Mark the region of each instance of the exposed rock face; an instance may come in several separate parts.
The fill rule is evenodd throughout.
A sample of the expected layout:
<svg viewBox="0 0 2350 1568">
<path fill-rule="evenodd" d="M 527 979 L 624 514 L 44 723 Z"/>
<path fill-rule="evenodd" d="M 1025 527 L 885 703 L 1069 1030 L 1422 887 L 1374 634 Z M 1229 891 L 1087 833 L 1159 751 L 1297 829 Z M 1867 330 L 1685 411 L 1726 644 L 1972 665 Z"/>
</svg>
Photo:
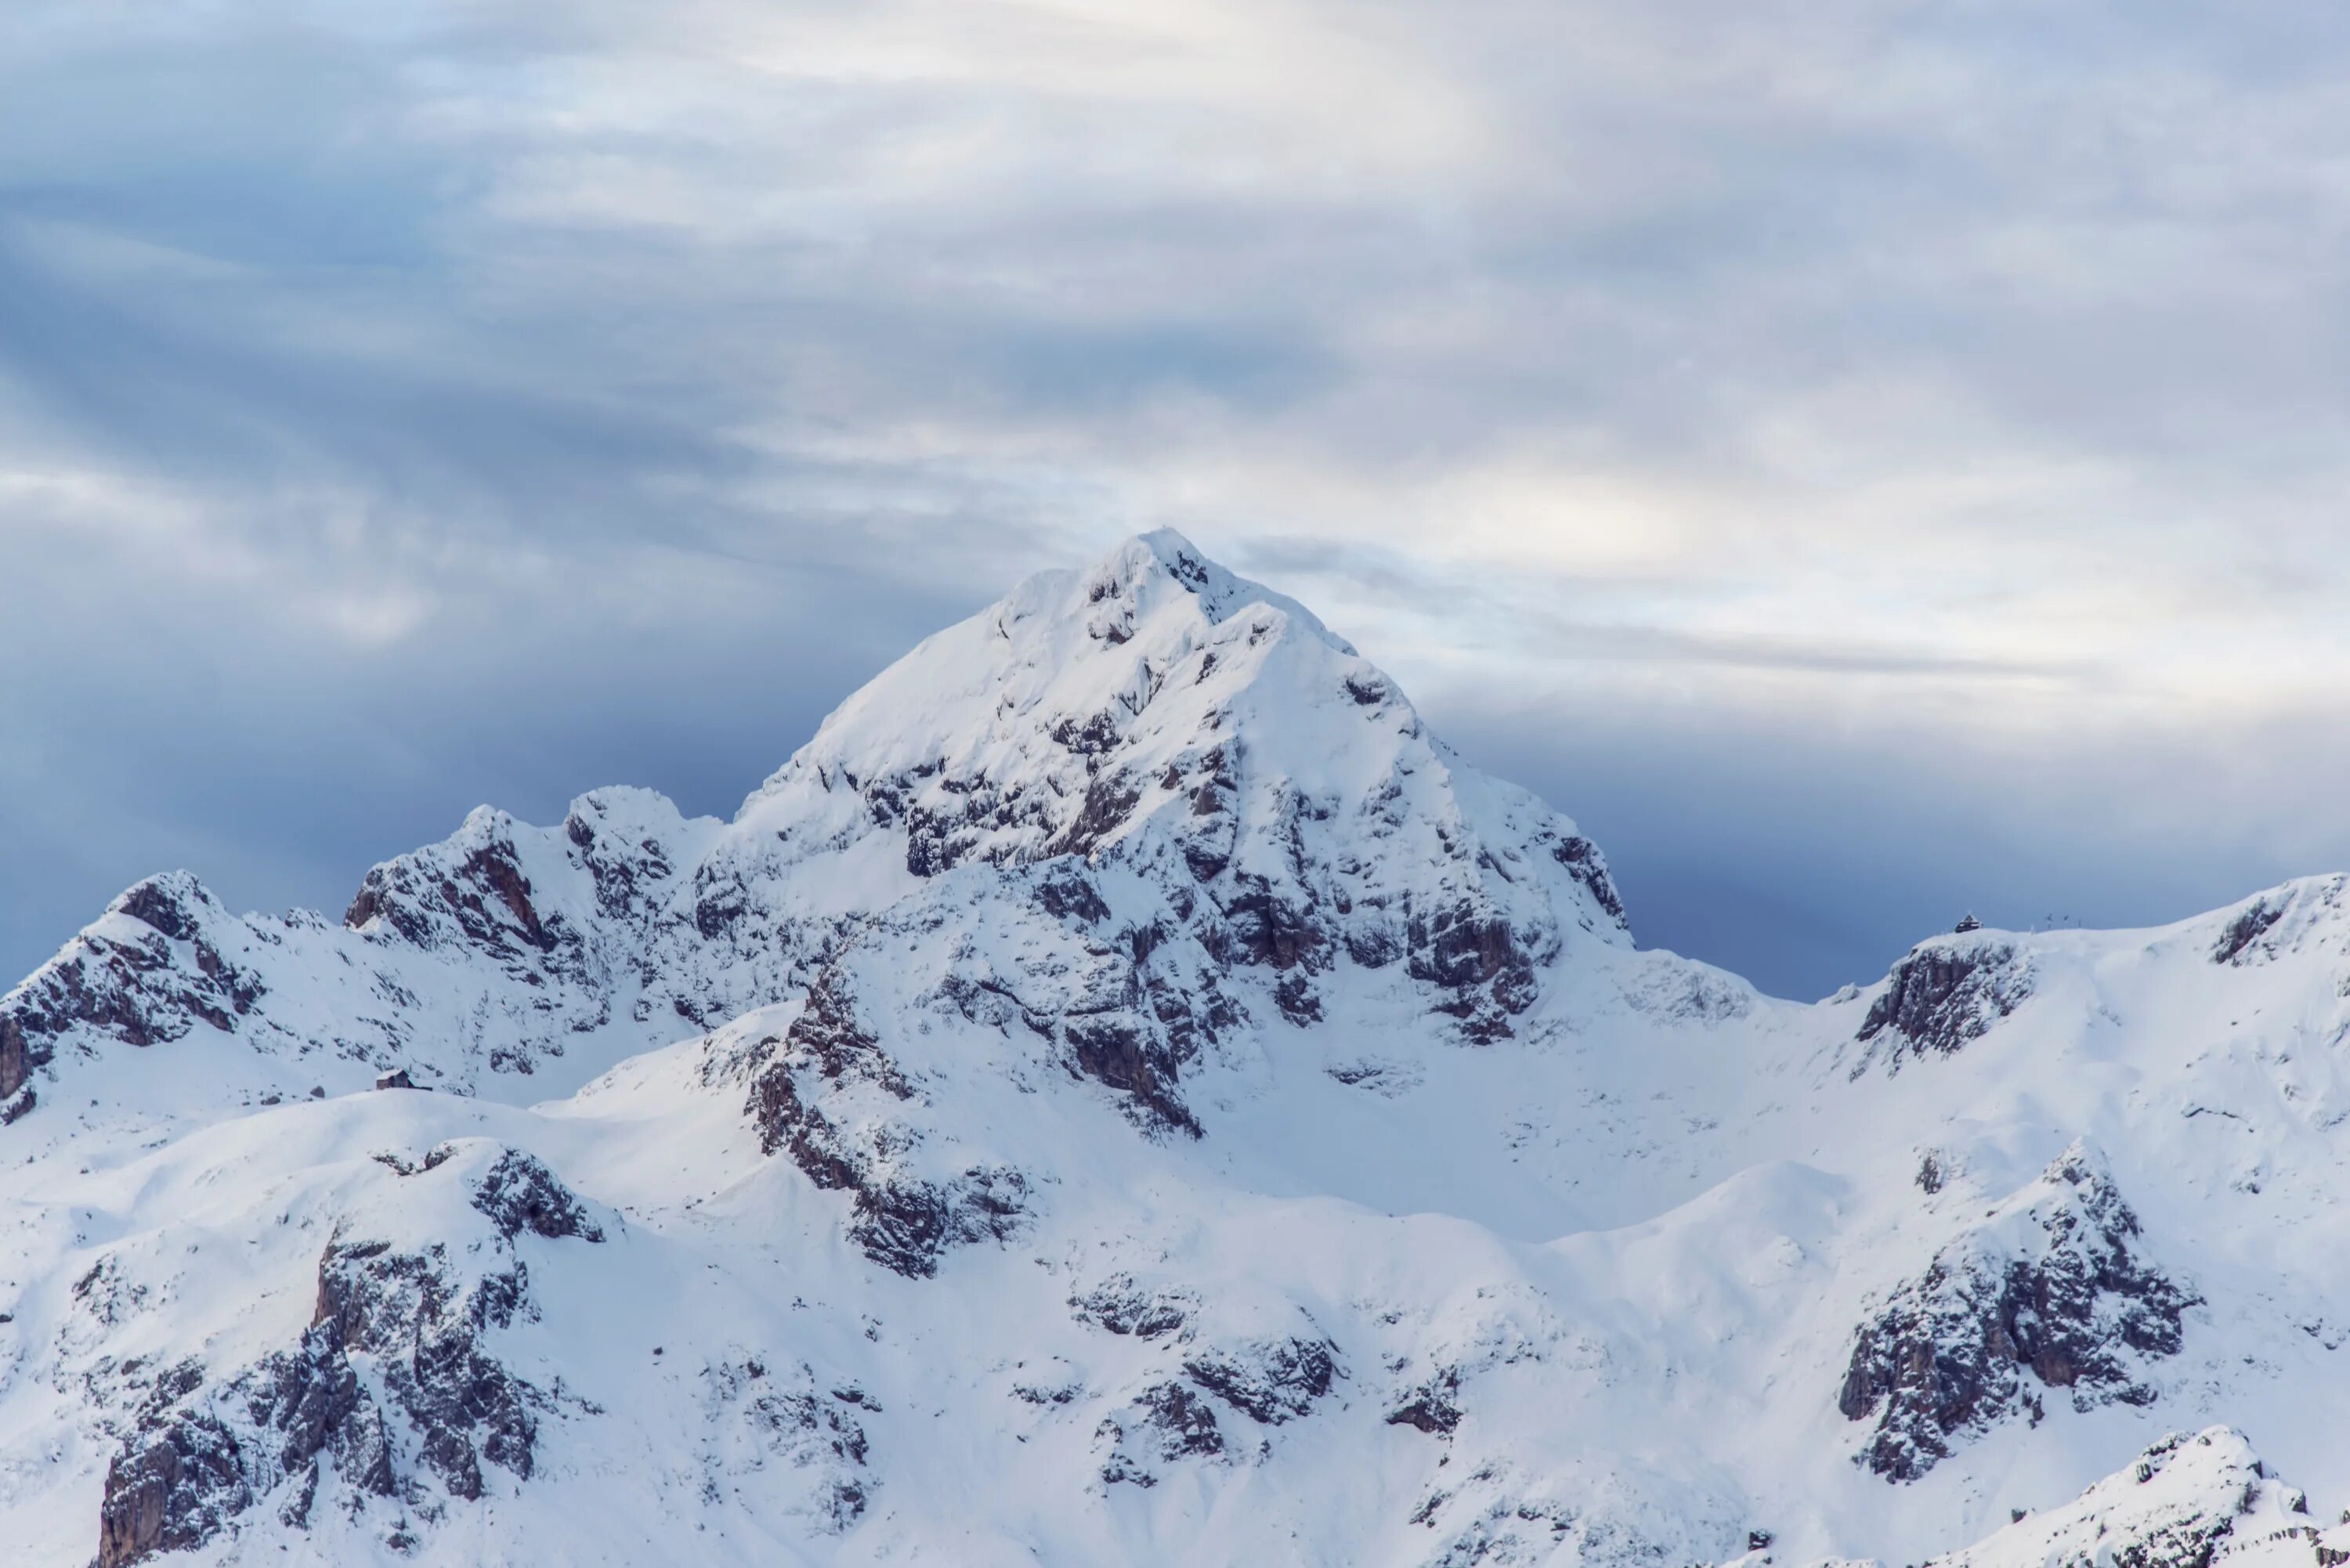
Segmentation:
<svg viewBox="0 0 2350 1568">
<path fill-rule="evenodd" d="M 1906 1059 L 1929 1054 L 1949 1055 L 1983 1034 L 2032 995 L 2033 978 L 2029 961 L 2021 957 L 2012 944 L 1981 933 L 1940 938 L 1919 945 L 1892 968 L 1884 989 L 1871 1003 L 1856 1037 L 1866 1044 L 1888 1036 L 1890 1048 L 1882 1052 L 1888 1070 L 1897 1070 Z M 1864 1071 L 1879 1055 L 1881 1047 L 1874 1046 L 1855 1072 Z"/>
<path fill-rule="evenodd" d="M 344 917 L 343 940 L 358 936 L 357 961 L 377 970 L 378 1017 L 395 1050 L 415 1041 L 417 981 L 480 991 L 502 1025 L 484 1045 L 492 1072 L 526 1074 L 567 1053 L 575 1037 L 616 1025 L 616 1011 L 634 992 L 631 1021 L 657 1033 L 677 1017 L 694 1021 L 713 1005 L 712 963 L 675 961 L 689 950 L 706 946 L 679 893 L 677 854 L 697 833 L 665 800 L 643 791 L 603 790 L 576 799 L 559 830 L 531 828 L 497 811 L 476 810 L 452 838 L 371 867 Z"/>
<path fill-rule="evenodd" d="M 1130 1335 L 1146 1340 L 1182 1332 L 1188 1327 L 1194 1303 L 1188 1296 L 1177 1293 L 1145 1289 L 1130 1274 L 1119 1273 L 1068 1302 L 1072 1315 L 1078 1321 L 1120 1335 Z"/>
<path fill-rule="evenodd" d="M 296 1348 L 266 1358 L 212 1392 L 201 1387 L 201 1372 L 192 1362 L 162 1379 L 138 1417 L 133 1436 L 109 1467 L 100 1512 L 99 1562 L 108 1568 L 203 1544 L 262 1500 L 274 1498 L 286 1522 L 307 1525 L 320 1481 L 322 1461 L 330 1460 L 339 1483 L 361 1494 L 388 1498 L 395 1493 L 391 1439 L 378 1403 L 352 1367 L 337 1323 L 316 1324 Z"/>
<path fill-rule="evenodd" d="M 411 1451 L 451 1498 L 480 1499 L 485 1460 L 524 1480 L 531 1476 L 539 1417 L 556 1405 L 550 1396 L 513 1374 L 484 1343 L 487 1335 L 535 1313 L 526 1268 L 509 1245 L 524 1230 L 545 1238 L 602 1239 L 583 1204 L 531 1156 L 508 1148 L 484 1161 L 482 1150 L 444 1144 L 405 1173 L 419 1176 L 455 1161 L 474 1170 L 464 1181 L 473 1207 L 492 1221 L 489 1245 L 400 1248 L 384 1241 L 337 1236 L 320 1259 L 313 1323 L 300 1342 L 209 1387 L 193 1362 L 159 1379 L 109 1471 L 100 1510 L 100 1564 L 110 1568 L 204 1543 L 265 1501 L 288 1524 L 307 1526 L 328 1466 L 348 1508 L 369 1497 L 416 1499 L 421 1478 L 400 1474 L 398 1454 Z M 386 1411 L 408 1430 L 409 1442 L 395 1441 Z"/>
<path fill-rule="evenodd" d="M 2212 962 L 2242 966 L 2257 952 L 2256 946 L 2277 925 L 2285 912 L 2286 905 L 2263 898 L 2256 901 L 2231 920 L 2222 931 L 2212 950 Z"/>
<path fill-rule="evenodd" d="M 532 900 L 532 883 L 519 867 L 512 842 L 494 839 L 473 849 L 453 867 L 434 867 L 421 857 L 406 857 L 371 867 L 345 915 L 345 925 L 359 929 L 380 918 L 413 944 L 429 949 L 453 938 L 511 959 L 524 947 L 551 952 L 564 938 L 542 919 Z"/>
<path fill-rule="evenodd" d="M 880 1181 L 859 1189 L 848 1234 L 875 1262 L 910 1278 L 927 1277 L 936 1273 L 941 1254 L 952 1246 L 1009 1240 L 1020 1228 L 1029 1198 L 1028 1181 L 1018 1172 L 1001 1168 L 974 1167 L 946 1181 Z"/>
<path fill-rule="evenodd" d="M 2304 879 L 2264 893 L 2240 909 L 2220 929 L 2210 951 L 2211 962 L 2241 969 L 2269 962 L 2334 923 L 2350 902 L 2350 876 Z"/>
<path fill-rule="evenodd" d="M 2146 1363 L 2181 1349 L 2183 1312 L 2199 1299 L 2132 1253 L 2139 1224 L 2096 1158 L 2078 1144 L 1961 1240 L 1938 1253 L 1923 1275 L 1903 1288 L 1859 1331 L 1837 1402 L 1851 1421 L 1876 1420 L 1856 1461 L 1894 1481 L 1912 1480 L 1951 1453 L 1953 1442 L 2018 1415 L 2042 1419 L 2045 1390 L 2059 1391 L 2079 1411 L 2114 1401 L 2149 1404 L 2156 1393 L 2143 1376 Z"/>
<path fill-rule="evenodd" d="M 835 970 L 819 978 L 800 1014 L 779 1041 L 761 1042 L 765 1059 L 753 1078 L 747 1109 L 766 1152 L 785 1151 L 816 1186 L 854 1194 L 848 1235 L 876 1263 L 910 1278 L 934 1275 L 941 1253 L 954 1245 L 1010 1237 L 1020 1227 L 1029 1194 L 1025 1177 L 1006 1168 L 976 1165 L 937 1178 L 916 1174 L 906 1162 L 920 1140 L 899 1116 L 899 1106 L 916 1096 L 871 1030 L 861 1022 L 847 973 Z"/>
<path fill-rule="evenodd" d="M 939 991 L 969 1020 L 1007 1027 L 1013 1023 L 1057 1044 L 1064 1067 L 1119 1095 L 1128 1116 L 1148 1133 L 1200 1136 L 1200 1124 L 1181 1096 L 1180 1076 L 1205 1046 L 1222 1037 L 1241 1017 L 1225 992 L 1229 977 L 1189 933 L 1170 930 L 1161 912 L 1141 924 L 1114 928 L 1095 872 L 1075 858 L 1058 858 L 1027 872 L 1033 889 L 1024 919 L 1059 928 L 1041 934 L 1038 960 L 1010 974 L 954 963 Z"/>
<path fill-rule="evenodd" d="M 1401 1401 L 1385 1417 L 1387 1424 L 1407 1426 L 1433 1436 L 1449 1437 L 1457 1429 L 1462 1414 L 1458 1398 L 1461 1377 L 1458 1368 L 1446 1368 L 1406 1393 Z"/>
<path fill-rule="evenodd" d="M 1329 1394 L 1339 1373 L 1335 1346 L 1326 1340 L 1308 1340 L 1287 1336 L 1255 1341 L 1236 1346 L 1209 1348 L 1185 1357 L 1184 1371 L 1196 1384 L 1262 1425 L 1279 1425 L 1308 1414 L 1315 1401 Z"/>
<path fill-rule="evenodd" d="M 187 1549 L 203 1543 L 252 1502 L 234 1439 L 217 1419 L 198 1412 L 172 1413 L 142 1411 L 136 1445 L 119 1454 L 109 1467 L 101 1511 L 98 1561 L 101 1568 L 116 1568 L 161 1552 Z M 189 1380 L 195 1376 L 193 1367 L 183 1369 Z"/>
<path fill-rule="evenodd" d="M 33 1067 L 47 1059 L 46 1052 L 37 1056 L 34 1054 L 36 1047 L 27 1042 L 23 1015 L 15 1010 L 0 1013 L 0 1099 L 15 1096 L 22 1089 Z"/>
<path fill-rule="evenodd" d="M 382 1066 L 411 1058 L 432 1064 L 433 1078 L 470 1075 L 475 1064 L 452 1057 L 450 1043 L 461 1040 L 489 1071 L 529 1072 L 579 1033 L 609 1023 L 615 996 L 636 979 L 636 966 L 615 963 L 616 950 L 650 943 L 660 922 L 632 908 L 625 940 L 572 892 L 567 914 L 543 884 L 552 877 L 585 884 L 586 850 L 484 810 L 448 842 L 371 869 L 342 930 L 312 915 L 234 917 L 184 872 L 135 885 L 49 962 L 0 1001 L 0 1098 L 54 1060 L 62 1045 L 86 1054 L 109 1041 L 147 1047 L 178 1041 L 200 1025 L 292 1057 L 312 1053 Z M 665 802 L 638 815 L 678 821 Z M 574 805 L 575 819 L 596 805 L 592 795 Z"/>
<path fill-rule="evenodd" d="M 530 1474 L 542 1394 L 508 1373 L 481 1344 L 486 1332 L 508 1326 L 528 1304 L 527 1272 L 518 1262 L 467 1279 L 454 1272 L 448 1251 L 437 1246 L 417 1252 L 397 1252 L 383 1243 L 361 1241 L 333 1243 L 321 1264 L 317 1323 L 334 1325 L 346 1346 L 377 1355 L 387 1392 L 418 1432 L 420 1455 L 452 1496 L 473 1500 L 482 1494 L 484 1459 L 525 1479 Z"/>
<path fill-rule="evenodd" d="M 1096 1432 L 1096 1441 L 1110 1449 L 1098 1474 L 1105 1483 L 1127 1482 L 1149 1489 L 1158 1483 L 1153 1463 L 1219 1459 L 1226 1453 L 1226 1442 L 1211 1407 L 1198 1392 L 1178 1380 L 1154 1384 L 1141 1391 L 1123 1417 L 1107 1417 Z"/>
<path fill-rule="evenodd" d="M 142 880 L 115 900 L 106 914 L 34 975 L 0 999 L 0 1101 L 16 1095 L 35 1070 L 51 1061 L 59 1040 L 78 1027 L 98 1031 L 134 1045 L 148 1046 L 179 1039 L 200 1024 L 225 1033 L 254 1008 L 268 989 L 258 975 L 226 955 L 239 923 L 189 874 L 179 872 Z"/>
<path fill-rule="evenodd" d="M 1229 1441 L 1217 1416 L 1217 1404 L 1263 1427 L 1279 1427 L 1309 1415 L 1344 1376 L 1336 1345 L 1328 1339 L 1277 1333 L 1232 1340 L 1210 1340 L 1196 1318 L 1197 1300 L 1189 1291 L 1148 1286 L 1121 1272 L 1069 1298 L 1067 1304 L 1075 1320 L 1109 1334 L 1145 1342 L 1169 1342 L 1155 1374 L 1121 1413 L 1105 1418 L 1096 1432 L 1097 1444 L 1109 1450 L 1099 1470 L 1102 1480 L 1151 1486 L 1158 1479 L 1157 1465 L 1187 1459 L 1225 1456 Z M 1294 1314 L 1295 1307 L 1274 1305 L 1271 1310 Z"/>
<path fill-rule="evenodd" d="M 0 1002 L 0 1126 L 7 1125 L 30 1110 L 37 1096 L 26 1084 L 34 1068 L 48 1060 L 51 1050 L 46 1033 L 36 1023 L 36 1033 L 28 1037 L 26 1015 L 35 1012 L 32 1007 L 20 1004 L 16 992 Z M 19 1098 L 25 1102 L 22 1108 L 7 1114 Z"/>
<path fill-rule="evenodd" d="M 473 1188 L 473 1207 L 489 1218 L 508 1241 L 525 1230 L 547 1240 L 572 1238 L 600 1243 L 604 1234 L 577 1199 L 541 1162 L 523 1150 L 506 1149 Z"/>
</svg>

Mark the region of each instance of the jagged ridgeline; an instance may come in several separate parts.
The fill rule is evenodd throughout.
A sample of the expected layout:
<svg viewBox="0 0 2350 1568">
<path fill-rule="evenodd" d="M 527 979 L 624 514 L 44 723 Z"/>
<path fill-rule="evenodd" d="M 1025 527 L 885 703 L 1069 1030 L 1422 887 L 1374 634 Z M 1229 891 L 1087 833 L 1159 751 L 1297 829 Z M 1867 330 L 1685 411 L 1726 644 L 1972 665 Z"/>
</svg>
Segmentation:
<svg viewBox="0 0 2350 1568">
<path fill-rule="evenodd" d="M 1867 1556 L 1990 1564 L 2324 1563 L 2343 1548 L 2249 1448 L 2254 1438 L 2330 1509 L 2350 1501 L 2350 1460 L 2324 1414 L 2345 1397 L 2350 923 L 2342 878 L 2310 879 L 2154 932 L 1960 930 L 1919 943 L 1878 982 L 1803 1006 L 1634 940 L 1603 855 L 1566 817 L 1451 753 L 1391 680 L 1304 608 L 1161 532 L 1036 579 L 919 647 L 850 699 L 726 821 L 687 818 L 650 791 L 594 790 L 549 828 L 477 810 L 451 839 L 368 870 L 343 918 L 237 916 L 184 871 L 139 883 L 0 1003 L 0 1558 L 28 1563 L 1236 1563 L 1672 1564 Z"/>
</svg>

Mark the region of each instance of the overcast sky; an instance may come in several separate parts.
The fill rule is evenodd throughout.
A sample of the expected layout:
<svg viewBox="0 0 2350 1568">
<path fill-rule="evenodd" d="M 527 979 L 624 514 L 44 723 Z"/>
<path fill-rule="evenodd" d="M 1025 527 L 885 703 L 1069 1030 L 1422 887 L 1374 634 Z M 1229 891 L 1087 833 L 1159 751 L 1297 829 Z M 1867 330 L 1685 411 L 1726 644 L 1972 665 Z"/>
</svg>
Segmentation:
<svg viewBox="0 0 2350 1568">
<path fill-rule="evenodd" d="M 723 814 L 868 673 L 1022 576 L 1161 523 L 1305 600 L 1395 675 L 1471 758 L 1541 790 L 1610 851 L 1639 934 L 1804 997 L 1877 974 L 1914 939 L 1971 909 L 1996 924 L 2160 922 L 2350 858 L 2350 15 L 2337 5 L 1687 3 L 914 0 L 327 5 L 33 0 L 0 24 L 0 971 L 23 973 L 136 876 L 183 864 L 239 907 L 342 906 L 368 863 L 444 834 L 483 800 L 545 822 L 590 785 L 639 781 Z"/>
</svg>

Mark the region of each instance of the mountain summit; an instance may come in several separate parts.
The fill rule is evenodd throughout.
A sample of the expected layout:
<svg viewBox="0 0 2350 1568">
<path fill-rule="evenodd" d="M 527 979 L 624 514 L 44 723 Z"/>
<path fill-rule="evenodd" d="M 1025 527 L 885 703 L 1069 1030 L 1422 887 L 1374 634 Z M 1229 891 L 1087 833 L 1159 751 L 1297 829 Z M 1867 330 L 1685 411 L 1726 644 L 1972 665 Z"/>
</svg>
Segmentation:
<svg viewBox="0 0 2350 1568">
<path fill-rule="evenodd" d="M 1115 895 L 1152 949 L 1180 937 L 1186 982 L 1214 999 L 1195 1023 L 1264 1011 L 1314 1017 L 1326 975 L 1394 970 L 1416 1000 L 1468 1038 L 1502 1038 L 1532 1002 L 1540 970 L 1573 940 L 1623 943 L 1621 907 L 1596 848 L 1532 795 L 1474 773 L 1430 736 L 1396 685 L 1294 601 L 1231 575 L 1164 531 L 1131 539 L 1085 573 L 1045 573 L 915 649 L 845 702 L 728 824 L 686 820 L 652 792 L 603 789 L 578 798 L 558 829 L 536 829 L 484 806 L 448 841 L 369 869 L 339 929 L 309 916 L 236 919 L 185 872 L 143 882 L 0 1005 L 0 1101 L 22 1093 L 34 1068 L 179 1039 L 201 1024 L 262 1046 L 267 1059 L 229 1068 L 223 1087 L 285 1093 L 320 1074 L 347 1087 L 383 1068 L 506 1099 L 579 1082 L 678 1030 L 796 997 L 868 920 L 946 878 L 972 866 L 1090 908 Z"/>
<path fill-rule="evenodd" d="M 140 882 L 0 1002 L 0 1168 L 16 1171 L 0 1234 L 0 1511 L 26 1563 L 992 1562 L 1675 1564 L 1871 1555 L 2005 1563 L 2085 1541 L 2147 1564 L 2332 1550 L 2249 1440 L 2329 1501 L 2350 1501 L 2350 1469 L 2323 1412 L 2350 1384 L 2339 1362 L 2350 927 L 2342 878 L 2309 879 L 2158 932 L 1958 932 L 1921 941 L 1879 984 L 1804 1008 L 1631 940 L 1602 855 L 1565 816 L 1453 755 L 1392 681 L 1305 609 L 1162 531 L 1128 540 L 1085 571 L 1045 573 L 920 645 L 847 701 L 727 821 L 687 818 L 650 791 L 595 790 L 550 828 L 479 809 L 447 840 L 369 869 L 343 918 L 234 916 L 184 871 Z"/>
</svg>

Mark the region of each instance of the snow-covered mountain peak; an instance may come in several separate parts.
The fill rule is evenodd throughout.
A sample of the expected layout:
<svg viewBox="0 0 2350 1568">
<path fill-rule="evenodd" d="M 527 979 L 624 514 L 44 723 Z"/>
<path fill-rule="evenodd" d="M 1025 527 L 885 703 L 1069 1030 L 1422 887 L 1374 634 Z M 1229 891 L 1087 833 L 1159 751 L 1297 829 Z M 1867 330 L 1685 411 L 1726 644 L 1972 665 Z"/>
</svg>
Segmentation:
<svg viewBox="0 0 2350 1568">
<path fill-rule="evenodd" d="M 775 797 L 806 801 L 809 790 L 866 792 L 875 780 L 946 778 L 945 792 L 983 791 L 1006 804 L 980 853 L 997 864 L 1055 852 L 1055 839 L 1104 768 L 1149 774 L 1228 742 L 1277 756 L 1286 777 L 1305 792 L 1363 786 L 1392 767 L 1399 748 L 1385 735 L 1326 722 L 1343 713 L 1380 720 L 1400 738 L 1416 738 L 1419 719 L 1391 682 L 1296 602 L 1226 571 L 1170 530 L 1131 537 L 1086 570 L 1045 572 L 1026 579 L 989 607 L 927 639 L 846 701 L 745 805 L 745 816 L 776 817 Z"/>
<path fill-rule="evenodd" d="M 2312 877 L 2156 931 L 1955 931 L 1919 941 L 1878 984 L 1804 1008 L 1669 953 L 1634 950 L 1602 858 L 1566 818 L 1448 751 L 1393 681 L 1304 609 L 1160 532 L 1021 585 L 855 692 L 730 821 L 687 817 L 652 791 L 596 789 L 543 828 L 484 806 L 446 839 L 369 868 L 344 918 L 235 916 L 185 872 L 133 886 L 0 1006 L 0 1541 L 35 1563 L 381 1563 L 1266 1562 L 1627 1568 L 1869 1552 L 1899 1563 L 1989 1536 L 1967 1563 L 2204 1564 L 2245 1550 L 2323 1568 L 2350 1543 L 2314 1530 L 2232 1431 L 2153 1443 L 2164 1431 L 2233 1422 L 2326 1498 L 2350 1499 L 2333 1411 L 2350 1392 L 2343 1168 L 2350 1099 L 2350 882 Z"/>
<path fill-rule="evenodd" d="M 1321 870 L 1351 875 L 1374 840 L 1405 829 L 1430 840 L 1391 858 L 1455 863 L 1499 905 L 1516 868 L 1544 856 L 1570 870 L 1567 923 L 1615 932 L 1622 910 L 1597 854 L 1565 820 L 1524 792 L 1474 774 L 1430 735 L 1397 684 L 1295 601 L 1226 571 L 1170 530 L 1129 538 L 1086 571 L 1041 573 L 967 620 L 928 639 L 842 704 L 814 738 L 746 802 L 737 828 L 831 846 L 876 826 L 905 836 L 909 872 L 926 877 L 974 858 L 1000 866 L 1103 850 L 1157 825 L 1205 881 L 1227 867 L 1273 884 L 1313 876 L 1316 838 L 1331 841 Z"/>
<path fill-rule="evenodd" d="M 1341 964 L 1378 971 L 1393 964 L 1446 993 L 1441 1005 L 1482 1038 L 1503 1033 L 1539 992 L 1539 971 L 1570 944 L 1624 945 L 1622 909 L 1599 853 L 1569 822 L 1525 792 L 1477 774 L 1432 737 L 1396 683 L 1294 602 L 1220 568 L 1175 534 L 1130 538 L 1089 569 L 1034 576 L 991 607 L 927 640 L 843 703 L 811 741 L 749 799 L 708 872 L 744 888 L 805 877 L 813 862 L 853 859 L 907 897 L 920 882 L 972 863 L 1004 868 L 1066 857 L 1140 878 L 1141 925 L 1192 930 L 1216 962 L 1282 971 L 1292 1016 L 1319 1016 L 1307 979 Z"/>
<path fill-rule="evenodd" d="M 120 906 L 0 1002 L 0 1099 L 11 1099 L 45 1064 L 182 1037 L 199 1025 L 307 1060 L 217 1076 L 220 1090 L 267 1096 L 401 1065 L 429 1082 L 485 1093 L 520 1077 L 575 1086 L 631 1049 L 797 996 L 879 916 L 967 896 L 988 907 L 1035 899 L 1066 939 L 1098 944 L 1117 930 L 1136 971 L 1156 964 L 1163 990 L 1180 963 L 1211 1034 L 1268 1018 L 1309 1024 L 1349 974 L 1402 1011 L 1475 1040 L 1510 1034 L 1568 949 L 1627 947 L 1620 905 L 1597 849 L 1538 799 L 1469 769 L 1431 736 L 1397 685 L 1297 604 L 1216 566 L 1178 535 L 1129 538 L 1087 570 L 1043 574 L 922 644 L 848 699 L 729 823 L 688 818 L 650 790 L 598 789 L 545 829 L 484 805 L 445 840 L 370 867 L 337 929 L 311 916 L 234 918 L 191 885 L 147 883 L 124 898 L 203 940 L 168 938 Z M 1183 1122 L 1159 1089 L 1190 1046 L 1171 1045 L 1155 1074 L 1104 1069 Z M 1003 871 L 1051 864 L 1052 875 L 930 890 L 929 883 L 967 865 Z M 930 916 L 972 931 L 1008 928 L 1004 918 L 962 906 Z"/>
<path fill-rule="evenodd" d="M 1147 619 L 1165 607 L 1190 601 L 1188 609 L 1217 626 L 1243 611 L 1261 606 L 1280 613 L 1315 639 L 1349 656 L 1357 650 L 1295 599 L 1226 569 L 1175 530 L 1163 528 L 1128 537 L 1085 569 L 1044 571 L 1020 583 L 993 607 L 1006 627 L 1035 618 L 1063 619 L 1079 607 L 1100 612 L 1091 622 L 1107 630 L 1120 615 Z"/>
</svg>

